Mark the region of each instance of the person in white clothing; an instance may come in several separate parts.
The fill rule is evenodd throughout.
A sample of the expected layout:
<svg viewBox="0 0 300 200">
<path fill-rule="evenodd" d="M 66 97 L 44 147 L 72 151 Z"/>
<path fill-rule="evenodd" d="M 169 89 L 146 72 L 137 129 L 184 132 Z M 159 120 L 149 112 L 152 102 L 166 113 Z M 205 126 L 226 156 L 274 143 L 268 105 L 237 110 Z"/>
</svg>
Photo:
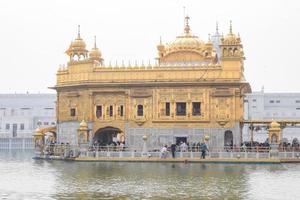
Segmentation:
<svg viewBox="0 0 300 200">
<path fill-rule="evenodd" d="M 163 146 L 160 152 L 161 154 L 161 158 L 166 158 L 167 156 L 167 145 Z"/>
</svg>

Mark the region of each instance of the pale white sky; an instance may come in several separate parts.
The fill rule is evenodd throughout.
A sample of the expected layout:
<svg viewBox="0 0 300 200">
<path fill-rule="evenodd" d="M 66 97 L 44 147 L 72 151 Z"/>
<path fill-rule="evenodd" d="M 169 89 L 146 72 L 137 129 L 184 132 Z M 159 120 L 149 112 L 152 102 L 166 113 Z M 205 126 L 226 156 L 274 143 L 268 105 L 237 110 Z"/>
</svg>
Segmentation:
<svg viewBox="0 0 300 200">
<path fill-rule="evenodd" d="M 233 20 L 233 31 L 241 36 L 246 58 L 245 65 L 245 76 L 254 91 L 260 90 L 263 85 L 266 92 L 300 92 L 300 40 L 300 3 L 296 0 L 250 0 L 246 1 L 236 0 L 211 0 L 207 1 L 193 0 L 153 0 L 149 1 L 135 0 L 111 0 L 107 1 L 93 0 L 25 0 L 0 0 L 0 52 L 1 66 L 0 93 L 19 93 L 55 92 L 46 88 L 55 85 L 56 72 L 60 64 L 65 64 L 68 58 L 64 53 L 71 41 L 77 36 L 77 24 L 81 24 L 81 34 L 90 49 L 93 44 L 93 36 L 97 34 L 97 43 L 101 50 L 106 63 L 125 60 L 153 61 L 157 55 L 156 46 L 159 41 L 159 36 L 163 37 L 163 42 L 172 42 L 183 30 L 183 5 L 191 19 L 190 23 L 192 32 L 203 40 L 207 40 L 208 33 L 214 33 L 216 21 L 218 21 L 220 31 L 227 35 L 229 27 L 229 21 Z"/>
</svg>

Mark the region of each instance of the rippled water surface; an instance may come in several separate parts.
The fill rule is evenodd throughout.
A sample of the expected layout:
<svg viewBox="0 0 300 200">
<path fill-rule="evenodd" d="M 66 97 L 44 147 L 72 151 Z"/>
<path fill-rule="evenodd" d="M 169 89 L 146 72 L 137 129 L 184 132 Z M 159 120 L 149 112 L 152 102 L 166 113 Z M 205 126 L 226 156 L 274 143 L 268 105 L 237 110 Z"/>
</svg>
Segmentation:
<svg viewBox="0 0 300 200">
<path fill-rule="evenodd" d="M 32 160 L 33 152 L 20 152 L 15 151 L 7 152 L 0 152 L 0 199 L 36 199 L 40 200 L 45 199 L 276 199 L 280 200 L 285 199 L 300 199 L 300 164 L 270 165 L 247 165 L 243 164 L 239 165 L 231 164 L 201 164 L 197 163 L 189 164 L 179 163 L 175 164 L 167 163 L 119 163 L 107 162 L 103 163 L 87 162 L 73 162 Z"/>
</svg>

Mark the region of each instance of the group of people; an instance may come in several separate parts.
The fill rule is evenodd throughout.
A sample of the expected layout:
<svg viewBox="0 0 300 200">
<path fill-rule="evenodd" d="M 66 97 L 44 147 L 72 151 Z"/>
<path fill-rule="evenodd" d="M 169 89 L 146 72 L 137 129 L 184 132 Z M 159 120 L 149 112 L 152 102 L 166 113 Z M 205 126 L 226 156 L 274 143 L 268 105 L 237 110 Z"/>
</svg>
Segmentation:
<svg viewBox="0 0 300 200">
<path fill-rule="evenodd" d="M 176 143 L 171 144 L 169 148 L 167 145 L 165 145 L 163 146 L 160 151 L 160 157 L 163 158 L 167 158 L 168 154 L 168 153 L 170 150 L 172 154 L 172 158 L 175 158 L 176 156 L 176 152 L 187 152 L 189 148 L 187 147 L 189 147 L 185 142 L 181 142 L 178 144 L 174 144 Z M 208 152 L 208 148 L 206 143 L 204 142 L 200 143 L 198 149 L 201 154 L 201 158 L 204 159 L 205 159 L 206 153 Z"/>
<path fill-rule="evenodd" d="M 109 144 L 101 144 L 99 141 L 95 140 L 92 147 L 96 150 L 100 151 L 101 150 L 107 150 L 120 151 L 124 151 L 125 147 L 125 142 L 118 142 L 120 141 L 116 142 L 113 141 Z"/>
</svg>

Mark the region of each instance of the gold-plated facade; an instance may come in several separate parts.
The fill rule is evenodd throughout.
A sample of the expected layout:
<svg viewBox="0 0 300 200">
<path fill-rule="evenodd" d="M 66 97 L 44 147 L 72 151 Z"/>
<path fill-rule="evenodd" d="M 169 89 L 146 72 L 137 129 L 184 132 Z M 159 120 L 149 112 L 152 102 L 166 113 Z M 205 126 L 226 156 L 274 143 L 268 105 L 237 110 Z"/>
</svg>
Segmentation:
<svg viewBox="0 0 300 200">
<path fill-rule="evenodd" d="M 230 32 L 224 37 L 220 35 L 212 42 L 211 38 L 205 42 L 192 34 L 188 17 L 186 17 L 184 30 L 182 35 L 177 37 L 174 42 L 167 44 L 159 43 L 157 47 L 158 51 L 157 64 L 126 66 L 117 66 L 105 65 L 100 51 L 96 46 L 88 53 L 86 46 L 79 33 L 66 52 L 70 59 L 66 68 L 60 68 L 57 73 L 57 82 L 54 88 L 57 92 L 58 139 L 64 142 L 77 143 L 76 132 L 79 126 L 79 122 L 85 119 L 91 131 L 91 141 L 102 130 L 108 127 L 112 127 L 124 133 L 127 145 L 135 145 L 142 142 L 142 136 L 147 134 L 152 146 L 158 146 L 162 144 L 175 142 L 176 138 L 186 137 L 188 142 L 197 142 L 207 134 L 212 144 L 218 146 L 223 145 L 226 139 L 224 135 L 225 131 L 231 131 L 233 135 L 230 142 L 236 144 L 240 144 L 240 130 L 239 123 L 243 118 L 243 94 L 251 90 L 249 85 L 244 78 L 244 55 L 240 37 L 235 35 L 230 25 Z"/>
</svg>

